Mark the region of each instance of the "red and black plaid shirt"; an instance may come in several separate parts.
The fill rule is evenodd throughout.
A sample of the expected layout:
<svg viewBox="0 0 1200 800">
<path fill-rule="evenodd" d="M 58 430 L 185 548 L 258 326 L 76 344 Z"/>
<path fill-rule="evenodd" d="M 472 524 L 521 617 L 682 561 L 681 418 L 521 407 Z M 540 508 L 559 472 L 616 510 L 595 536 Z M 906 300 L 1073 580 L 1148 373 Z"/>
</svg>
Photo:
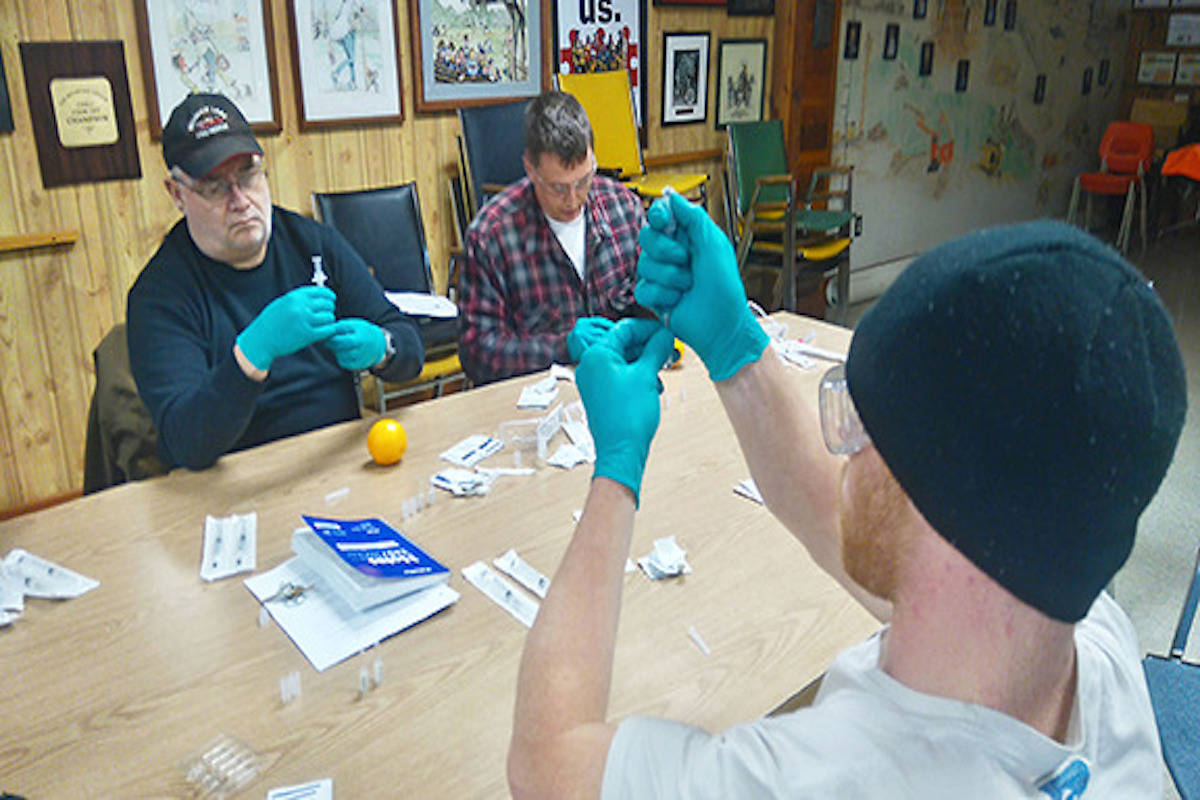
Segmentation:
<svg viewBox="0 0 1200 800">
<path fill-rule="evenodd" d="M 460 317 L 459 354 L 466 373 L 477 385 L 543 369 L 555 362 L 569 362 L 566 337 L 579 316 L 604 316 L 614 320 L 635 314 L 634 290 L 639 249 L 637 237 L 645 217 L 638 197 L 617 182 L 598 175 L 594 180 L 585 205 L 585 278 L 583 282 L 548 224 L 528 177 L 510 186 L 483 207 L 468 231 L 459 298 Z"/>
</svg>

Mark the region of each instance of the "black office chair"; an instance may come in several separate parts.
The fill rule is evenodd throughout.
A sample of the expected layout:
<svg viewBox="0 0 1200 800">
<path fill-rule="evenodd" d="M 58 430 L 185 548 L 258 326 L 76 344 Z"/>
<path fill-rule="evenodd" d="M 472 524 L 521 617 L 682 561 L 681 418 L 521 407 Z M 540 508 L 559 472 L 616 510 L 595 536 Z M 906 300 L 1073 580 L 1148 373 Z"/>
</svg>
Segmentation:
<svg viewBox="0 0 1200 800">
<path fill-rule="evenodd" d="M 1200 748 L 1197 744 L 1200 727 L 1200 664 L 1184 660 L 1187 641 L 1200 599 L 1200 552 L 1198 552 L 1195 568 L 1168 657 L 1149 654 L 1142 660 L 1159 732 L 1164 759 L 1182 800 L 1200 800 Z"/>
<path fill-rule="evenodd" d="M 472 220 L 489 197 L 525 176 L 522 158 L 524 151 L 524 115 L 530 100 L 524 99 L 496 105 L 463 107 L 458 110 L 460 126 L 459 146 L 461 174 L 466 185 L 467 219 Z"/>
<path fill-rule="evenodd" d="M 328 193 L 313 192 L 312 197 L 315 216 L 341 233 L 363 258 L 385 291 L 435 293 L 416 184 L 412 183 L 355 191 Z M 388 400 L 431 388 L 439 396 L 448 381 L 465 379 L 457 353 L 458 319 L 421 316 L 411 316 L 417 322 L 426 351 L 425 366 L 417 377 L 391 390 L 376 376 L 379 410 L 384 414 Z"/>
</svg>

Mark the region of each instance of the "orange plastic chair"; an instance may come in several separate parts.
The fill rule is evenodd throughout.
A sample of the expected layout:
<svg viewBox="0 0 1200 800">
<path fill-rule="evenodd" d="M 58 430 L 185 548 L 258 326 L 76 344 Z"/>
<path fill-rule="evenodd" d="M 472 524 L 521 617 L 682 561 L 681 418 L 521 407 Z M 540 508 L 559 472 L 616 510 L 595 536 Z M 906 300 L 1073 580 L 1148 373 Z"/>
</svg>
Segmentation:
<svg viewBox="0 0 1200 800">
<path fill-rule="evenodd" d="M 1120 121 L 1110 122 L 1100 144 L 1099 153 L 1101 160 L 1100 171 L 1080 174 L 1075 180 L 1067 216 L 1068 222 L 1075 224 L 1081 191 L 1087 193 L 1083 226 L 1087 230 L 1090 226 L 1092 195 L 1126 196 L 1122 216 L 1115 245 L 1123 252 L 1128 251 L 1136 202 L 1140 198 L 1140 229 L 1143 251 L 1146 245 L 1146 188 L 1144 178 L 1148 170 L 1154 149 L 1154 129 L 1148 124 Z"/>
</svg>

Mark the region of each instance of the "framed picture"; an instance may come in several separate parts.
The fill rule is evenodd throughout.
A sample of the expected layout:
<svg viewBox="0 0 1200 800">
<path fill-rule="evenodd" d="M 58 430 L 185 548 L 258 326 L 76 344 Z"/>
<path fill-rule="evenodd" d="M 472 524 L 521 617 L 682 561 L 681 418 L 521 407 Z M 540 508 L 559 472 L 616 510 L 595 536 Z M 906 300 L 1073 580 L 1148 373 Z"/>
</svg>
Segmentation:
<svg viewBox="0 0 1200 800">
<path fill-rule="evenodd" d="M 608 0 L 598 14 L 592 1 L 580 2 L 576 0 L 554 0 L 556 69 L 561 73 L 573 73 L 616 70 L 624 67 L 629 73 L 634 102 L 635 117 L 644 147 L 645 141 L 645 110 L 647 93 L 645 67 L 646 62 L 645 33 L 647 28 L 645 0 Z"/>
<path fill-rule="evenodd" d="M 890 23 L 885 26 L 885 34 L 883 52 L 883 60 L 895 60 L 897 56 L 900 30 L 899 24 L 894 23 Z"/>
<path fill-rule="evenodd" d="M 464 106 L 494 103 L 540 94 L 543 85 L 542 62 L 542 4 L 536 0 L 518 0 L 467 2 L 456 0 L 409 0 L 413 47 L 413 71 L 416 78 L 416 108 L 418 112 L 445 110 Z"/>
<path fill-rule="evenodd" d="M 767 43 L 765 38 L 752 39 L 722 39 L 719 44 L 717 81 L 715 93 L 716 101 L 715 128 L 724 129 L 730 122 L 761 121 L 763 112 L 766 65 Z"/>
<path fill-rule="evenodd" d="M 664 46 L 661 125 L 702 122 L 707 118 L 708 73 L 710 33 L 663 33 Z"/>
<path fill-rule="evenodd" d="M 298 95 L 300 128 L 401 121 L 403 117 L 400 80 L 397 18 L 391 0 L 290 0 L 288 7 L 294 71 Z"/>
<path fill-rule="evenodd" d="M 725 6 L 728 0 L 653 0 L 654 6 Z"/>
<path fill-rule="evenodd" d="M 1017 17 L 1017 0 L 1006 0 L 1004 11 L 1004 30 L 1014 30 Z"/>
<path fill-rule="evenodd" d="M 775 8 L 775 0 L 727 0 L 727 14 L 731 16 L 770 16 L 774 14 Z"/>
<path fill-rule="evenodd" d="M 14 129 L 14 125 L 12 116 L 10 96 L 8 91 L 4 66 L 2 53 L 0 53 L 0 133 L 11 133 Z"/>
<path fill-rule="evenodd" d="M 997 0 L 985 0 L 983 22 L 984 26 L 991 27 L 996 24 L 997 8 Z"/>
<path fill-rule="evenodd" d="M 847 21 L 843 58 L 846 60 L 855 60 L 858 58 L 861 35 L 861 21 Z"/>
<path fill-rule="evenodd" d="M 1098 85 L 1103 86 L 1107 85 L 1109 76 L 1110 66 L 1110 59 L 1102 59 L 1100 62 L 1097 77 L 1097 81 Z"/>
<path fill-rule="evenodd" d="M 913 5 L 913 19 L 919 20 L 927 17 L 927 0 L 914 0 Z"/>
<path fill-rule="evenodd" d="M 277 133 L 280 129 L 272 17 L 268 0 L 207 0 L 203 4 L 191 0 L 134 0 L 147 99 L 153 104 L 149 114 L 151 137 L 158 139 L 173 108 L 189 93 L 221 93 L 234 100 L 254 130 L 260 133 Z"/>
<path fill-rule="evenodd" d="M 929 76 L 932 74 L 934 55 L 934 43 L 930 41 L 922 43 L 920 50 L 919 71 L 919 76 Z"/>
<path fill-rule="evenodd" d="M 1175 75 L 1175 84 L 1191 86 L 1200 85 L 1200 53 L 1192 52 L 1181 52 L 1178 57 L 1178 63 Z"/>
<path fill-rule="evenodd" d="M 1085 68 L 1082 75 L 1081 90 L 1081 95 L 1087 95 L 1091 92 L 1093 76 L 1093 68 L 1090 66 Z"/>
<path fill-rule="evenodd" d="M 1138 83 L 1147 84 L 1169 85 L 1173 83 L 1176 65 L 1176 53 L 1169 51 L 1144 51 L 1140 53 L 1137 77 Z"/>
<path fill-rule="evenodd" d="M 969 85 L 969 78 L 970 64 L 969 60 L 963 59 L 957 62 L 956 70 L 955 91 L 959 93 L 966 92 Z"/>
</svg>

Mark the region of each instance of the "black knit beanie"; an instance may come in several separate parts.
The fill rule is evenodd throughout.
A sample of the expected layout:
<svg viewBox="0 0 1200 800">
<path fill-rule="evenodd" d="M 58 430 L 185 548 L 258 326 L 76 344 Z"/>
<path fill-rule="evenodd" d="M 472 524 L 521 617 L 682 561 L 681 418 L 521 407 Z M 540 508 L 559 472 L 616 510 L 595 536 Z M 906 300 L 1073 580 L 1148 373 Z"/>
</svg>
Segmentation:
<svg viewBox="0 0 1200 800">
<path fill-rule="evenodd" d="M 1056 619 L 1073 623 L 1085 616 L 1094 599 L 1129 556 L 1139 516 L 1156 491 L 1172 459 L 1187 407 L 1183 361 L 1165 309 L 1143 277 L 1114 250 L 1074 227 L 1048 220 L 981 230 L 939 247 L 914 261 L 856 327 L 846 367 L 849 390 L 874 446 L 925 519 L 955 548 L 1019 599 Z"/>
</svg>

